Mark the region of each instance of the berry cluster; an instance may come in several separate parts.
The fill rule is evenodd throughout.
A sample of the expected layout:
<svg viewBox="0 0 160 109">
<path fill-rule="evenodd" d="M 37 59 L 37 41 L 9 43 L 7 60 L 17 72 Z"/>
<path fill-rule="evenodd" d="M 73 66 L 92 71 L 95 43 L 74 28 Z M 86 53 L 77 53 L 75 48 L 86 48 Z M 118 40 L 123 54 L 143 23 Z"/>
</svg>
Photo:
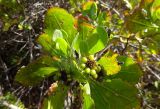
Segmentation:
<svg viewBox="0 0 160 109">
<path fill-rule="evenodd" d="M 87 57 L 82 57 L 81 60 L 81 68 L 84 70 L 82 71 L 90 75 L 94 78 L 96 79 L 98 76 L 97 72 L 98 73 L 99 73 L 101 69 L 101 68 L 96 62 L 94 58 L 94 55 L 90 55 Z"/>
</svg>

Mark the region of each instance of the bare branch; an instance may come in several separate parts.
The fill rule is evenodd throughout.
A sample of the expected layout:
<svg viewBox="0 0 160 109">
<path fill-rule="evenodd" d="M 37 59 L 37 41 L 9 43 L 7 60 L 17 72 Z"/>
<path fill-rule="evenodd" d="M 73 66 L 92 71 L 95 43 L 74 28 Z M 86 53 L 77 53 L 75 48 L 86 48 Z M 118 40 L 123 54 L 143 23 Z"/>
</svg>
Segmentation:
<svg viewBox="0 0 160 109">
<path fill-rule="evenodd" d="M 100 51 L 95 54 L 95 60 L 99 60 L 104 54 L 105 56 L 105 53 L 109 50 L 112 45 L 113 44 L 111 44 L 107 46 L 102 50 Z"/>
<path fill-rule="evenodd" d="M 160 80 L 160 76 L 156 73 L 148 66 L 146 66 L 146 68 L 149 72 L 150 70 L 150 74 L 151 73 L 159 80 Z"/>
<path fill-rule="evenodd" d="M 9 108 L 10 109 L 21 109 L 21 108 L 9 103 L 6 101 L 0 101 L 1 104 Z"/>
</svg>

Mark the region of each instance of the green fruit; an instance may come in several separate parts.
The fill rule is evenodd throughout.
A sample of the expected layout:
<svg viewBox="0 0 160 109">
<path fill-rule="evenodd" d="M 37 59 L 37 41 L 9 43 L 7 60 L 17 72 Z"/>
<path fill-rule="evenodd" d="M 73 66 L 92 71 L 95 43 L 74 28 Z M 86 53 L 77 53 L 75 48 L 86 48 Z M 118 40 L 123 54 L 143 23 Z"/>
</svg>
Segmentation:
<svg viewBox="0 0 160 109">
<path fill-rule="evenodd" d="M 82 57 L 82 60 L 80 60 L 84 63 L 88 62 L 87 61 L 87 58 L 86 57 Z"/>
<path fill-rule="evenodd" d="M 88 75 L 89 74 L 91 70 L 89 69 L 91 68 L 86 68 L 85 71 Z"/>
<path fill-rule="evenodd" d="M 92 68 L 96 71 L 99 69 L 97 68 L 99 67 L 95 66 Z"/>
<path fill-rule="evenodd" d="M 92 62 L 94 59 L 94 55 L 89 55 L 88 59 L 89 58 Z"/>
<path fill-rule="evenodd" d="M 93 74 L 95 75 L 92 75 L 96 80 L 98 76 L 97 74 Z"/>
<path fill-rule="evenodd" d="M 97 68 L 97 72 L 100 72 L 101 71 L 101 67 L 99 65 Z"/>
<path fill-rule="evenodd" d="M 96 72 L 93 68 L 90 72 L 92 76 L 96 74 Z"/>
<path fill-rule="evenodd" d="M 83 70 L 86 66 L 86 64 L 81 64 L 81 68 L 83 68 Z"/>
</svg>

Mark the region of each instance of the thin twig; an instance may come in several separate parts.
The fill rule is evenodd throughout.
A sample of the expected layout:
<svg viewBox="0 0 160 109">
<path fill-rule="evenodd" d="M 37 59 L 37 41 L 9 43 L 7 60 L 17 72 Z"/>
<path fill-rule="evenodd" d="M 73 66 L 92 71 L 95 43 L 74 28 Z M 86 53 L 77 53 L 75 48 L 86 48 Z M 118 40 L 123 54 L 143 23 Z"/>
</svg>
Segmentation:
<svg viewBox="0 0 160 109">
<path fill-rule="evenodd" d="M 28 39 L 29 43 L 29 47 L 30 59 L 30 63 L 33 59 L 33 44 L 31 34 L 31 32 L 29 30 L 29 35 Z"/>
<path fill-rule="evenodd" d="M 124 54 L 127 49 L 129 42 L 129 38 L 127 38 L 127 43 L 126 43 L 124 48 L 121 53 Z"/>
<path fill-rule="evenodd" d="M 150 74 L 151 73 L 159 80 L 160 80 L 160 76 L 153 71 L 149 66 L 146 66 L 146 68 L 149 72 L 150 70 Z"/>
<path fill-rule="evenodd" d="M 107 10 L 111 10 L 114 11 L 121 19 L 125 18 L 114 8 L 113 9 L 113 5 L 112 7 L 110 6 L 106 3 L 105 3 L 101 0 L 98 1 L 100 2 L 102 7 L 109 9 Z"/>
<path fill-rule="evenodd" d="M 102 50 L 100 51 L 95 54 L 95 60 L 99 60 L 104 54 L 105 56 L 105 54 L 110 48 L 113 44 L 111 44 L 107 46 Z"/>
<path fill-rule="evenodd" d="M 7 102 L 8 101 L 2 101 L 1 99 L 1 104 L 9 108 L 10 109 L 21 109 L 21 108 Z"/>
</svg>

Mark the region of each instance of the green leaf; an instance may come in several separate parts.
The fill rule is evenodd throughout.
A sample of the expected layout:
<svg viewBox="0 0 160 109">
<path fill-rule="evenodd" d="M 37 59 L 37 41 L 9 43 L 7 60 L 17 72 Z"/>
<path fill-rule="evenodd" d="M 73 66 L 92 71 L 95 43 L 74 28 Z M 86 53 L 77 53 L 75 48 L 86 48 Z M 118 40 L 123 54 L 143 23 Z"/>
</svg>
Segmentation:
<svg viewBox="0 0 160 109">
<path fill-rule="evenodd" d="M 56 41 L 57 38 L 63 38 L 63 36 L 62 32 L 58 29 L 56 29 L 53 34 L 52 39 L 54 41 Z"/>
<path fill-rule="evenodd" d="M 45 26 L 45 33 L 46 33 L 51 37 L 52 37 L 55 30 L 58 29 L 62 31 L 63 33 L 63 35 L 67 41 L 68 42 L 71 44 L 73 40 L 74 36 L 75 38 L 76 29 L 74 28 L 74 24 L 75 20 L 73 16 L 69 14 L 66 10 L 62 9 L 63 8 L 53 7 L 55 8 L 50 8 L 47 12 L 45 16 L 45 22 L 44 20 Z"/>
<path fill-rule="evenodd" d="M 82 22 L 84 23 L 80 24 L 79 36 L 75 39 L 77 40 L 74 40 L 74 47 L 78 53 L 79 50 L 81 54 L 84 55 L 93 54 L 103 49 L 106 45 L 108 41 L 108 36 L 106 30 L 104 28 L 100 27 L 95 28 L 95 27 L 87 23 Z"/>
<path fill-rule="evenodd" d="M 36 85 L 42 81 L 43 79 L 54 74 L 55 73 L 57 73 L 58 69 L 58 64 L 57 62 L 52 60 L 53 59 L 47 56 L 45 56 L 38 58 L 38 59 L 31 63 L 27 66 L 20 69 L 16 75 L 15 80 L 22 84 L 26 86 L 32 86 Z"/>
<path fill-rule="evenodd" d="M 125 29 L 126 29 L 132 33 L 136 33 L 145 29 L 157 29 L 158 27 L 158 26 L 152 23 L 151 18 L 150 20 L 148 13 L 147 14 L 147 10 L 143 9 L 140 9 L 138 8 L 134 10 L 133 13 L 127 16 L 126 15 L 125 22 Z"/>
<path fill-rule="evenodd" d="M 134 85 L 134 84 L 138 83 L 139 80 L 142 74 L 142 71 L 139 66 L 132 58 L 125 56 L 119 56 L 118 59 L 119 62 L 123 62 L 125 63 L 121 65 L 121 69 L 119 73 L 115 75 L 115 78 L 121 78 L 121 79 L 130 83 Z"/>
<path fill-rule="evenodd" d="M 159 54 L 160 52 L 160 33 L 156 32 L 154 32 L 150 35 L 149 35 L 146 37 L 145 38 L 142 42 L 143 45 L 147 46 L 147 47 L 143 49 L 149 54 Z"/>
<path fill-rule="evenodd" d="M 88 48 L 88 44 L 87 41 L 83 40 L 81 40 L 79 44 L 80 53 L 83 55 L 88 55 L 88 50 L 89 52 Z"/>
<path fill-rule="evenodd" d="M 69 53 L 69 46 L 67 42 L 62 38 L 57 38 L 55 42 L 56 42 L 56 48 L 60 50 L 61 51 L 66 55 Z"/>
<path fill-rule="evenodd" d="M 121 81 L 123 80 L 118 79 L 114 79 L 110 81 L 112 82 L 106 82 L 100 83 L 94 80 L 90 81 L 91 91 L 91 96 L 94 101 L 95 105 L 95 109 L 127 109 L 134 109 L 132 108 L 139 109 L 140 107 L 140 103 L 137 97 L 137 92 L 138 92 L 136 88 L 131 85 L 128 84 L 128 83 Z"/>
<path fill-rule="evenodd" d="M 74 60 L 72 60 L 69 64 L 68 66 L 71 66 L 69 67 L 70 69 L 70 74 L 73 76 L 74 80 L 75 80 L 82 83 L 86 82 L 86 80 L 87 80 L 85 76 L 80 69 L 76 61 Z M 67 64 L 67 63 L 66 62 L 66 64 Z"/>
<path fill-rule="evenodd" d="M 90 95 L 89 95 L 85 93 L 83 93 L 83 108 L 81 109 L 95 109 L 94 102 Z"/>
<path fill-rule="evenodd" d="M 116 74 L 121 70 L 121 66 L 119 66 L 116 59 L 117 55 L 116 53 L 115 55 L 114 55 L 111 57 L 100 57 L 102 58 L 98 61 L 101 66 L 103 67 L 104 71 L 107 75 L 112 75 Z"/>
<path fill-rule="evenodd" d="M 37 42 L 42 46 L 44 50 L 48 52 L 52 55 L 55 55 L 54 48 L 55 48 L 55 44 L 52 40 L 52 38 L 48 36 L 49 35 L 44 33 L 42 34 L 38 37 L 38 38 Z"/>
<path fill-rule="evenodd" d="M 154 0 L 154 1 L 151 7 L 151 15 L 154 21 L 158 19 L 159 21 L 160 19 L 160 0 Z"/>
<path fill-rule="evenodd" d="M 79 32 L 80 36 L 79 34 L 80 39 L 85 40 L 92 34 L 95 28 L 94 26 L 88 23 L 84 22 L 80 24 L 79 25 Z"/>
<path fill-rule="evenodd" d="M 45 51 L 52 55 L 52 56 L 56 56 L 60 57 L 60 56 L 64 57 L 67 53 L 68 48 L 68 44 L 66 42 L 63 38 L 56 36 L 59 37 L 54 39 L 50 37 L 49 38 L 48 34 L 42 33 L 44 34 L 41 34 L 38 38 L 37 42 L 43 47 L 44 51 Z M 65 48 L 62 47 L 63 45 L 64 47 Z M 52 41 L 55 40 L 57 41 Z"/>
<path fill-rule="evenodd" d="M 146 46 L 148 46 L 142 49 L 144 49 L 146 53 L 151 54 L 159 54 L 160 52 L 160 29 L 151 29 L 147 30 L 145 33 L 144 31 L 142 38 L 143 36 L 142 44 Z M 160 22 L 156 22 L 157 26 L 159 23 Z"/>
<path fill-rule="evenodd" d="M 111 18 L 111 16 L 109 12 L 110 11 L 102 11 L 104 12 L 99 12 L 97 19 L 97 22 L 99 26 L 104 26 L 104 25 L 108 26 L 110 22 Z"/>
<path fill-rule="evenodd" d="M 87 40 L 89 52 L 91 54 L 93 54 L 105 48 L 106 45 L 108 41 L 108 35 L 105 29 L 101 27 L 97 27 L 93 32 L 94 33 L 90 36 L 89 36 Z"/>
<path fill-rule="evenodd" d="M 95 107 L 93 99 L 91 97 L 90 92 L 90 88 L 89 83 L 86 83 L 83 87 L 83 104 L 82 109 L 95 109 Z"/>
<path fill-rule="evenodd" d="M 95 2 L 91 1 L 88 2 L 87 2 L 83 5 L 83 9 L 82 12 L 84 15 L 88 15 L 90 18 L 94 20 L 94 18 L 95 20 L 97 16 L 97 12 L 98 8 L 97 10 L 97 4 Z"/>
<path fill-rule="evenodd" d="M 88 49 L 88 45 L 87 38 L 93 33 L 94 27 L 94 26 L 84 22 L 80 24 L 79 27 L 79 35 L 76 36 L 73 42 L 74 45 L 73 46 L 76 51 L 79 52 L 84 56 L 84 55 L 88 55 L 89 50 Z"/>
<path fill-rule="evenodd" d="M 55 93 L 56 94 L 53 94 L 49 96 L 46 98 L 45 99 L 43 103 L 42 109 L 64 109 L 64 104 L 65 98 L 67 95 L 68 88 L 62 84 L 58 84 L 58 87 Z"/>
</svg>

